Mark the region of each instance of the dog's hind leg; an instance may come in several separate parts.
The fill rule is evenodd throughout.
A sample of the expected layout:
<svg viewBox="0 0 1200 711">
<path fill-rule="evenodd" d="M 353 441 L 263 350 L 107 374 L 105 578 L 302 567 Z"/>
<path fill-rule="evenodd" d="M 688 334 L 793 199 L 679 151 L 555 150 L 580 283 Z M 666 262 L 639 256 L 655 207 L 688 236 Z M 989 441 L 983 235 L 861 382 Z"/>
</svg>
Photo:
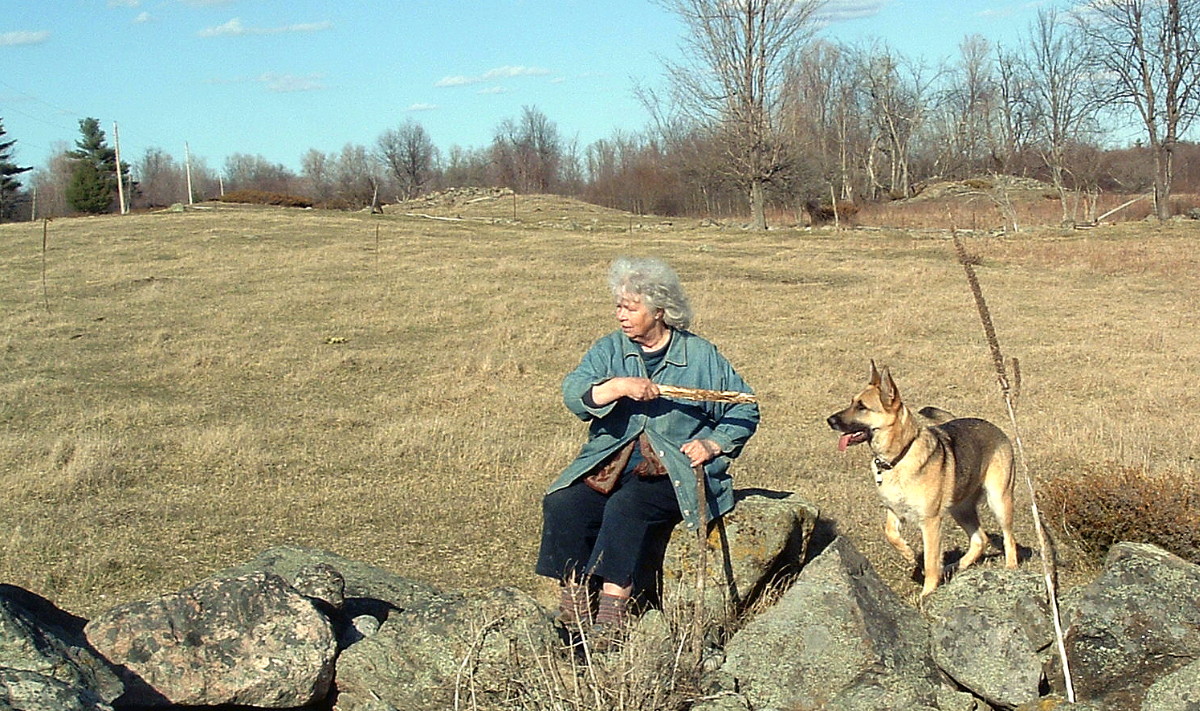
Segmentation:
<svg viewBox="0 0 1200 711">
<path fill-rule="evenodd" d="M 900 532 L 901 520 L 890 508 L 887 512 L 885 526 L 885 535 L 887 539 L 901 554 L 909 563 L 916 563 L 916 557 L 912 549 L 903 538 Z"/>
<path fill-rule="evenodd" d="M 989 507 L 997 520 L 1002 533 L 1006 567 L 1014 570 L 1017 566 L 1017 546 L 1013 532 L 1013 520 L 1014 502 L 1013 493 L 1015 478 L 1011 449 L 1006 457 L 999 457 L 991 463 L 985 476 L 984 487 Z"/>
<path fill-rule="evenodd" d="M 969 546 L 967 552 L 957 561 L 957 570 L 961 571 L 976 562 L 982 553 L 987 540 L 986 534 L 981 527 L 977 509 L 977 499 L 972 498 L 971 500 L 962 502 L 950 510 L 953 517 L 966 533 L 969 539 Z"/>
</svg>

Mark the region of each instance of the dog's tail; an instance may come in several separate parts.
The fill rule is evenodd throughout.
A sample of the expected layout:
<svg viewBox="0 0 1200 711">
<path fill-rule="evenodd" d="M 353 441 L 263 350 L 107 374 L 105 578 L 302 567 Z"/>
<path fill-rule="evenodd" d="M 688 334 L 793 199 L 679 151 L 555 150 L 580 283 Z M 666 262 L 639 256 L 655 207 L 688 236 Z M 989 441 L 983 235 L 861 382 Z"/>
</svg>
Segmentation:
<svg viewBox="0 0 1200 711">
<path fill-rule="evenodd" d="M 937 424 L 942 424 L 956 418 L 952 413 L 936 407 L 929 406 L 919 410 L 919 414 Z"/>
</svg>

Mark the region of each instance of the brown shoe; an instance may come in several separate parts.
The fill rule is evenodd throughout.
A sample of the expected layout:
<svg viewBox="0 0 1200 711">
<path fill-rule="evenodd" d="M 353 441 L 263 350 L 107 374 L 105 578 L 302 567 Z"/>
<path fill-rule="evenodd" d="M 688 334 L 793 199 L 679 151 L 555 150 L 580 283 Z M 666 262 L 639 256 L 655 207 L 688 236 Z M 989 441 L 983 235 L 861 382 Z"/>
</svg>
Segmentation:
<svg viewBox="0 0 1200 711">
<path fill-rule="evenodd" d="M 564 626 L 574 628 L 591 625 L 593 621 L 592 602 L 590 591 L 586 583 L 565 582 L 560 589 L 559 613 L 554 620 Z"/>
<path fill-rule="evenodd" d="M 606 651 L 617 648 L 625 640 L 630 614 L 629 607 L 631 601 L 628 597 L 616 596 L 601 592 L 594 625 L 593 623 L 589 638 L 593 649 L 600 651 Z"/>
</svg>

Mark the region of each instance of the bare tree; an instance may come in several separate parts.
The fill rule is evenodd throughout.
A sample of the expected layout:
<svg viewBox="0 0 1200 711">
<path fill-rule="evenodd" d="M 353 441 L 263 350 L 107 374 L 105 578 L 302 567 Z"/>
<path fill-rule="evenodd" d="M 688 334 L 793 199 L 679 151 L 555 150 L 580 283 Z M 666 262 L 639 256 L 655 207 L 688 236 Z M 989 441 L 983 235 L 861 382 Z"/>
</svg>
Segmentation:
<svg viewBox="0 0 1200 711">
<path fill-rule="evenodd" d="M 235 153 L 226 158 L 225 171 L 226 189 L 231 190 L 250 189 L 281 193 L 292 193 L 296 177 L 285 165 L 269 163 L 263 156 Z"/>
<path fill-rule="evenodd" d="M 997 119 L 1000 171 L 1021 173 L 1024 169 L 1024 158 L 1033 140 L 1032 135 L 1036 127 L 1035 110 L 1036 102 L 1025 56 L 1018 52 L 999 45 L 996 50 L 997 88 L 1000 98 Z"/>
<path fill-rule="evenodd" d="M 377 159 L 362 145 L 347 143 L 340 152 L 334 170 L 335 182 L 339 195 L 356 207 L 370 207 L 374 212 L 378 207 L 378 199 L 381 180 L 381 167 Z"/>
<path fill-rule="evenodd" d="M 952 152 L 948 155 L 947 172 L 966 178 L 973 173 L 994 171 L 998 162 L 995 157 L 999 151 L 998 136 L 994 123 L 997 106 L 997 92 L 991 48 L 988 41 L 980 35 L 969 35 L 959 43 L 960 59 L 949 72 L 949 83 L 943 105 L 948 114 L 952 140 Z"/>
<path fill-rule="evenodd" d="M 1079 33 L 1071 32 L 1059 19 L 1054 9 L 1040 9 L 1026 44 L 1026 54 L 1022 73 L 1026 77 L 1031 113 L 1031 133 L 1061 200 L 1064 223 L 1072 218 L 1072 202 L 1067 191 L 1080 188 L 1088 189 L 1087 171 L 1078 172 L 1068 186 L 1071 170 L 1068 165 L 1068 157 L 1072 148 L 1087 141 L 1091 133 L 1097 108 L 1092 94 L 1079 79 L 1087 73 L 1087 60 Z"/>
<path fill-rule="evenodd" d="M 413 199 L 422 193 L 434 175 L 437 158 L 437 150 L 423 125 L 409 118 L 396 129 L 390 129 L 381 134 L 377 141 L 377 149 L 379 157 L 401 190 L 403 199 Z"/>
<path fill-rule="evenodd" d="M 489 151 L 485 148 L 467 148 L 457 145 L 452 145 L 449 151 L 442 175 L 443 184 L 447 186 L 460 187 L 482 187 L 495 184 L 494 172 Z"/>
<path fill-rule="evenodd" d="M 321 203 L 327 203 L 334 197 L 336 189 L 334 171 L 337 160 L 337 156 L 333 154 L 328 154 L 316 149 L 310 149 L 301 157 L 301 173 L 307 182 L 314 198 Z"/>
<path fill-rule="evenodd" d="M 844 47 L 826 42 L 814 42 L 808 46 L 788 72 L 781 125 L 788 140 L 797 150 L 808 156 L 814 170 L 821 176 L 825 184 L 813 186 L 821 198 L 829 197 L 831 190 L 839 199 L 852 200 L 867 191 L 860 184 L 856 169 L 858 157 L 867 154 L 867 132 L 864 128 L 865 111 L 860 106 L 853 55 Z"/>
<path fill-rule="evenodd" d="M 1111 105 L 1129 109 L 1139 118 L 1155 161 L 1154 190 L 1156 215 L 1163 220 L 1170 216 L 1169 202 L 1173 180 L 1173 157 L 1180 137 L 1196 120 L 1200 95 L 1200 0 L 1092 0 L 1075 15 L 1086 42 L 1090 75 L 1098 87 L 1100 96 Z"/>
<path fill-rule="evenodd" d="M 707 127 L 724 141 L 726 157 L 733 176 L 748 193 L 753 228 L 766 229 L 765 207 L 766 187 L 786 165 L 785 148 L 778 134 L 777 121 L 787 68 L 793 66 L 795 56 L 815 28 L 814 15 L 822 0 L 658 0 L 662 6 L 680 18 L 688 30 L 683 40 L 683 63 L 665 62 L 675 101 L 696 124 Z"/>
<path fill-rule="evenodd" d="M 66 189 L 74 169 L 73 161 L 69 154 L 70 150 L 66 142 L 56 142 L 53 146 L 52 155 L 46 168 L 36 168 L 32 174 L 31 186 L 37 196 L 36 218 L 71 215 L 72 211 L 66 198 Z"/>
<path fill-rule="evenodd" d="M 137 176 L 140 195 L 148 206 L 161 206 L 187 202 L 186 176 L 183 167 L 178 164 L 171 155 L 161 148 L 151 147 L 146 150 L 141 159 L 136 162 L 134 168 Z"/>
<path fill-rule="evenodd" d="M 877 124 L 877 133 L 872 148 L 867 157 L 865 168 L 873 188 L 881 186 L 893 195 L 903 197 L 911 194 L 912 182 L 911 160 L 915 141 L 933 107 L 931 96 L 933 85 L 940 72 L 934 71 L 921 61 L 910 61 L 898 56 L 887 46 L 879 46 L 860 53 L 859 86 L 864 95 L 864 105 Z M 888 174 L 887 184 L 881 183 L 879 175 L 882 171 L 876 165 L 876 153 L 882 154 Z"/>
<path fill-rule="evenodd" d="M 525 106 L 519 121 L 506 119 L 497 127 L 492 144 L 492 161 L 500 181 L 518 192 L 550 192 L 558 187 L 563 155 L 563 145 L 556 125 L 535 107 Z"/>
</svg>

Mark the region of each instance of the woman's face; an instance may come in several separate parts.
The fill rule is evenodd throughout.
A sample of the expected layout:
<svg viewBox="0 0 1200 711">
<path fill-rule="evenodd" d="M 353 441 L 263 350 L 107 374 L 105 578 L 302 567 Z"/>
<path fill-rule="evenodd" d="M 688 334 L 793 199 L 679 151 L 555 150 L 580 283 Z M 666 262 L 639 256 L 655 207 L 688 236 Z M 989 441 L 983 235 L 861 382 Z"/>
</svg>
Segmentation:
<svg viewBox="0 0 1200 711">
<path fill-rule="evenodd" d="M 651 309 L 644 304 L 641 296 L 634 294 L 623 294 L 617 302 L 616 313 L 617 319 L 624 334 L 632 340 L 643 345 L 654 345 L 661 336 L 665 326 L 661 319 L 661 309 Z"/>
</svg>

